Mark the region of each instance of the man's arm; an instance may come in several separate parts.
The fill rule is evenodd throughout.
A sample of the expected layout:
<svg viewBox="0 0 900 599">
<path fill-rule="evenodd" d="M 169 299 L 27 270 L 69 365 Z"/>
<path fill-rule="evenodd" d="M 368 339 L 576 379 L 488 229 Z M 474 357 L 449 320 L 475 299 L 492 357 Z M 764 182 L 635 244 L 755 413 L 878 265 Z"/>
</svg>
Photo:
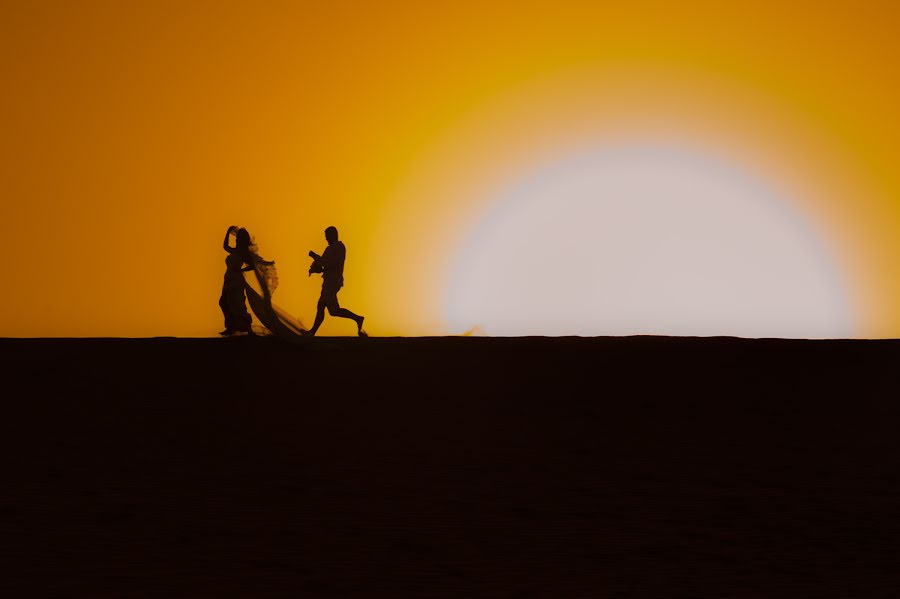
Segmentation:
<svg viewBox="0 0 900 599">
<path fill-rule="evenodd" d="M 324 270 L 322 263 L 322 257 L 314 252 L 310 250 L 308 254 L 312 259 L 313 257 L 313 262 L 309 268 L 309 275 L 316 273 L 322 273 Z"/>
</svg>

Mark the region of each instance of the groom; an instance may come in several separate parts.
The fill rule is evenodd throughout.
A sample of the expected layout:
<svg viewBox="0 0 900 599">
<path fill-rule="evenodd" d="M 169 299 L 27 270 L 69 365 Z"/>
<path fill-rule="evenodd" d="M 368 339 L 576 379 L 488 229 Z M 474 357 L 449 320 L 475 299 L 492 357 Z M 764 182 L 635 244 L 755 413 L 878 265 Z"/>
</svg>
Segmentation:
<svg viewBox="0 0 900 599">
<path fill-rule="evenodd" d="M 364 317 L 357 315 L 345 308 L 341 308 L 336 295 L 343 285 L 343 270 L 346 254 L 346 249 L 344 245 L 338 238 L 338 231 L 334 226 L 330 226 L 324 231 L 328 246 L 321 256 L 310 250 L 309 255 L 314 260 L 309 269 L 309 274 L 318 273 L 323 273 L 322 291 L 317 304 L 317 310 L 315 320 L 311 329 L 304 334 L 314 336 L 324 320 L 324 313 L 326 306 L 331 316 L 351 319 L 355 321 L 358 327 L 358 335 L 362 337 L 368 336 L 362 328 Z"/>
</svg>

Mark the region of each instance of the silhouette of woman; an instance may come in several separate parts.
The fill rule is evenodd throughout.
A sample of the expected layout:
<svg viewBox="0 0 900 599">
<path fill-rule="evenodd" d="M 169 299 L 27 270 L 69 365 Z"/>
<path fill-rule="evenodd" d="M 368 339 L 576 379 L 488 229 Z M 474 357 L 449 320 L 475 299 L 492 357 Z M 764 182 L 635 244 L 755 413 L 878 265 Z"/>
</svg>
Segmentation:
<svg viewBox="0 0 900 599">
<path fill-rule="evenodd" d="M 252 334 L 251 325 L 251 317 L 246 307 L 245 298 L 245 279 L 243 273 L 254 269 L 254 258 L 251 252 L 251 238 L 248 230 L 231 225 L 227 230 L 223 244 L 223 248 L 228 254 L 226 258 L 226 268 L 221 296 L 219 301 L 219 305 L 224 315 L 225 328 L 219 335 L 226 336 L 238 334 Z M 234 247 L 229 246 L 229 239 L 232 234 L 236 238 Z"/>
</svg>

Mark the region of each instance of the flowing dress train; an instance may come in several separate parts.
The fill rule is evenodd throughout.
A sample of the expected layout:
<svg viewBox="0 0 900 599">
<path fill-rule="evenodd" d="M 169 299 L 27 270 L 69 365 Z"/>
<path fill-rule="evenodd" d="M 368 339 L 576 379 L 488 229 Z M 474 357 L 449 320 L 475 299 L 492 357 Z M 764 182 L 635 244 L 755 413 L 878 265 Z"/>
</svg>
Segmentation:
<svg viewBox="0 0 900 599">
<path fill-rule="evenodd" d="M 262 259 L 256 252 L 255 248 L 251 248 L 251 254 L 253 270 L 244 272 L 244 284 L 246 296 L 252 311 L 259 321 L 268 332 L 277 336 L 290 339 L 300 338 L 306 329 L 300 320 L 272 302 L 272 296 L 278 284 L 278 279 L 274 262 L 268 262 Z"/>
</svg>

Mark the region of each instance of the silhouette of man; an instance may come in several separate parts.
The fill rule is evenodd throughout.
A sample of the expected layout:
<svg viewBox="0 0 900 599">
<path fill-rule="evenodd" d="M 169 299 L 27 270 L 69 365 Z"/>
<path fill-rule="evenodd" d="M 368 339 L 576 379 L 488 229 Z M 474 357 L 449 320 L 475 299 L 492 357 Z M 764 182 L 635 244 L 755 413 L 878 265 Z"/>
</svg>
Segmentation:
<svg viewBox="0 0 900 599">
<path fill-rule="evenodd" d="M 337 297 L 337 292 L 343 287 L 343 271 L 346 254 L 346 249 L 344 245 L 338 238 L 338 231 L 334 226 L 330 226 L 324 231 L 328 246 L 321 256 L 310 250 L 309 255 L 314 261 L 309 269 L 309 274 L 319 273 L 323 275 L 322 291 L 317 304 L 317 310 L 315 320 L 311 329 L 304 334 L 314 336 L 324 320 L 324 314 L 326 307 L 331 316 L 351 319 L 357 323 L 359 336 L 364 337 L 368 336 L 362 328 L 364 317 L 357 315 L 345 308 L 340 307 Z"/>
</svg>

